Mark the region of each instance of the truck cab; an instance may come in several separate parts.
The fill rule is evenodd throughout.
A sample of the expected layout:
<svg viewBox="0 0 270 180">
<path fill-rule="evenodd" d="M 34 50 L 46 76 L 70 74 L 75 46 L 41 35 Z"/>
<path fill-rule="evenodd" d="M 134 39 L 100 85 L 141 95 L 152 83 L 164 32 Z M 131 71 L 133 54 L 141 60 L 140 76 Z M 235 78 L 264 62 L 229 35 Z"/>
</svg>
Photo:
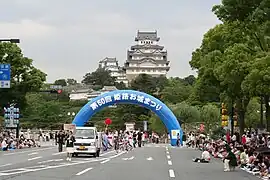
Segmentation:
<svg viewBox="0 0 270 180">
<path fill-rule="evenodd" d="M 75 135 L 74 150 L 73 156 L 77 156 L 80 154 L 92 155 L 95 157 L 99 157 L 101 148 L 100 143 L 101 142 L 100 137 L 97 131 L 97 128 L 95 127 L 76 127 Z"/>
</svg>

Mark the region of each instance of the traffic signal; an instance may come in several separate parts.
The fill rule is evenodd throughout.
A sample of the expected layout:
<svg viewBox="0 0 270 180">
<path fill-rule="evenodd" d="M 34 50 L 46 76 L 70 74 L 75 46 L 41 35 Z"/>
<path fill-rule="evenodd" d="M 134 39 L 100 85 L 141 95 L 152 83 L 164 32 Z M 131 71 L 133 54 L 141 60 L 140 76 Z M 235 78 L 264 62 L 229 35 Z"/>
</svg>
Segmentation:
<svg viewBox="0 0 270 180">
<path fill-rule="evenodd" d="M 228 111 L 224 103 L 222 103 L 221 113 L 222 117 L 221 115 L 222 119 L 221 117 L 222 121 L 221 126 L 223 127 L 228 126 L 228 122 L 229 116 L 228 115 Z"/>
<path fill-rule="evenodd" d="M 234 119 L 234 125 L 235 127 L 238 126 L 238 115 L 236 107 L 234 110 L 233 121 Z"/>
</svg>

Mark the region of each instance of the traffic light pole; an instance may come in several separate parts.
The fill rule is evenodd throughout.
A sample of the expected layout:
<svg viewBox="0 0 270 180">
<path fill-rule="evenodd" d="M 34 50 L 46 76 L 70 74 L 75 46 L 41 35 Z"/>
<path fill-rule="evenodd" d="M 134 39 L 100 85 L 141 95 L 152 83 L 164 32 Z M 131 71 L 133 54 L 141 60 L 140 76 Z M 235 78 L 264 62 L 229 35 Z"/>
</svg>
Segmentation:
<svg viewBox="0 0 270 180">
<path fill-rule="evenodd" d="M 234 134 L 234 104 L 232 101 L 231 114 L 231 118 L 230 116 L 231 120 L 231 136 L 235 135 Z"/>
</svg>

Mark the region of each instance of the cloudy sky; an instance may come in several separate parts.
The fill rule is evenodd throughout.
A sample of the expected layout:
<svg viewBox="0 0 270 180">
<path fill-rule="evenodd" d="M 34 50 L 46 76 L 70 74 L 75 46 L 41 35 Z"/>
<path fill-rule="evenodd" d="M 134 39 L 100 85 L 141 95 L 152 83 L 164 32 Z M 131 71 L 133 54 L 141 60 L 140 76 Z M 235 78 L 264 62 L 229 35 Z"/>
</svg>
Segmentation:
<svg viewBox="0 0 270 180">
<path fill-rule="evenodd" d="M 64 78 L 74 78 L 80 81 L 84 74 L 95 70 L 98 65 L 98 61 L 106 57 L 117 57 L 121 64 L 125 61 L 127 49 L 133 44 L 137 30 L 157 30 L 161 39 L 160 43 L 165 46 L 168 51 L 168 57 L 171 62 L 171 69 L 168 75 L 173 76 L 185 77 L 190 74 L 194 74 L 188 63 L 191 58 L 191 54 L 194 49 L 200 45 L 203 35 L 210 28 L 219 23 L 211 11 L 212 5 L 220 3 L 220 0 L 171 0 L 167 1 L 161 0 L 53 0 L 0 0 L 1 7 L 0 16 L 0 38 L 20 38 L 21 42 L 20 47 L 23 49 L 25 56 L 32 58 L 36 66 L 48 74 L 47 81 L 52 83 L 55 79 Z"/>
</svg>

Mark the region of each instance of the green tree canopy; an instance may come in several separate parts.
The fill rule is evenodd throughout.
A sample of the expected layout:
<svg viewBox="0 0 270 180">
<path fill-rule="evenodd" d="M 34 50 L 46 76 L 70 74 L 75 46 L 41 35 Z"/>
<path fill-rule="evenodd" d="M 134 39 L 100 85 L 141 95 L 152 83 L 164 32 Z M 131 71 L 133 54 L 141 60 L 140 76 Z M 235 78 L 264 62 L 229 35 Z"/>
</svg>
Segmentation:
<svg viewBox="0 0 270 180">
<path fill-rule="evenodd" d="M 82 83 L 89 85 L 98 86 L 102 87 L 101 88 L 105 86 L 111 86 L 115 85 L 115 81 L 116 79 L 110 75 L 110 71 L 107 70 L 103 68 L 98 68 L 97 70 L 91 73 L 86 73 L 86 74 L 83 78 Z"/>
<path fill-rule="evenodd" d="M 25 96 L 27 92 L 39 91 L 43 84 L 46 79 L 46 74 L 36 68 L 32 65 L 33 60 L 23 56 L 21 49 L 15 44 L 11 43 L 0 43 L 0 63 L 4 63 L 11 64 L 11 89 L 0 89 L 0 105 L 4 105 L 12 101 L 17 102 L 21 108 L 25 108 Z"/>
<path fill-rule="evenodd" d="M 66 86 L 67 86 L 67 81 L 64 79 L 59 79 L 54 82 L 55 85 L 59 85 L 63 87 Z"/>
</svg>

